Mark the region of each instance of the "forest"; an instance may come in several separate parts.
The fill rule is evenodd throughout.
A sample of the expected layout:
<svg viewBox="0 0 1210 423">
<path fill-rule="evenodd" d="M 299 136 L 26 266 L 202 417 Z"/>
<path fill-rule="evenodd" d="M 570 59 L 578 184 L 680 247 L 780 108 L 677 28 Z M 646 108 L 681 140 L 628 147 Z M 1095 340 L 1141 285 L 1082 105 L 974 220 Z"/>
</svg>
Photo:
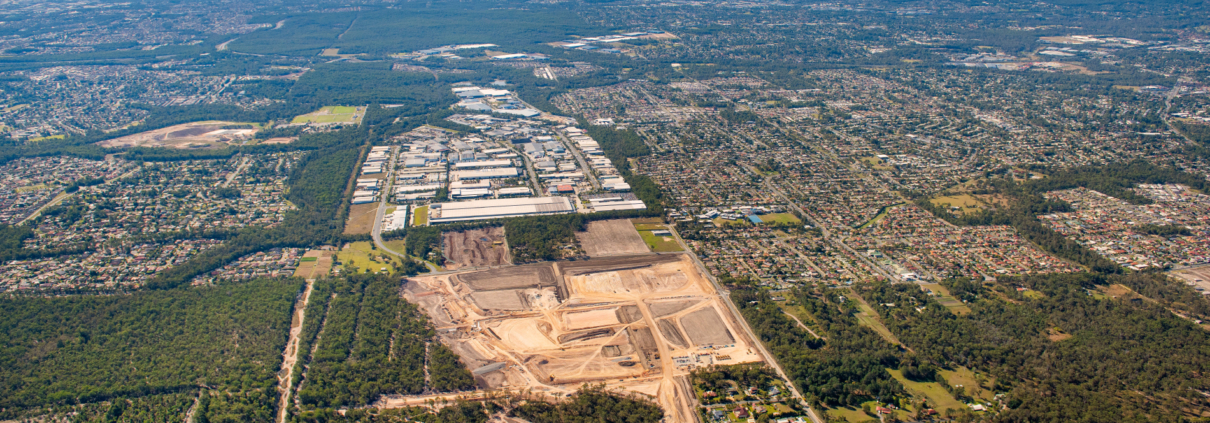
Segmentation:
<svg viewBox="0 0 1210 423">
<path fill-rule="evenodd" d="M 585 231 L 588 220 L 582 213 L 560 215 L 524 217 L 509 219 L 504 222 L 505 232 L 509 248 L 516 264 L 538 261 L 549 261 L 578 256 L 580 252 L 575 233 Z"/>
<path fill-rule="evenodd" d="M 401 297 L 399 280 L 386 275 L 365 274 L 317 281 L 308 310 L 308 317 L 301 340 L 315 351 L 307 357 L 300 357 L 299 368 L 304 376 L 297 387 L 299 400 L 303 407 L 298 416 L 305 420 L 328 409 L 366 405 L 387 394 L 416 394 L 426 390 L 441 392 L 465 390 L 474 386 L 474 380 L 453 352 L 435 339 L 435 333 L 416 307 Z M 424 380 L 426 365 L 431 376 L 429 384 Z"/>
<path fill-rule="evenodd" d="M 815 321 L 817 330 L 828 340 L 818 339 L 790 319 L 766 292 L 748 288 L 732 290 L 732 300 L 745 318 L 810 403 L 832 407 L 843 406 L 858 407 L 864 402 L 878 398 L 889 403 L 896 398 L 905 398 L 906 394 L 901 386 L 886 372 L 886 368 L 898 368 L 902 355 L 900 348 L 887 342 L 871 329 L 857 323 L 851 299 L 842 299 L 840 292 L 830 292 L 825 295 L 803 291 L 795 292 L 794 298 Z"/>
<path fill-rule="evenodd" d="M 942 367 L 963 366 L 991 373 L 995 380 L 994 391 L 1007 393 L 1006 403 L 1014 405 L 999 416 L 998 421 L 1017 422 L 1118 421 L 1178 421 L 1210 410 L 1198 392 L 1210 389 L 1206 377 L 1210 340 L 1201 328 L 1172 314 L 1162 306 L 1144 301 L 1117 300 L 1095 295 L 1097 288 L 1118 283 L 1135 284 L 1127 279 L 1139 277 L 1082 273 L 1004 278 L 987 284 L 958 281 L 945 282 L 950 291 L 967 300 L 972 313 L 956 316 L 913 285 L 874 284 L 858 290 L 871 303 L 913 304 L 925 308 L 919 312 L 910 307 L 878 307 L 878 312 L 890 330 L 925 359 Z M 1041 295 L 1024 295 L 1017 287 L 1034 290 Z"/>
<path fill-rule="evenodd" d="M 582 34 L 600 29 L 588 25 L 567 9 L 534 7 L 527 10 L 491 8 L 486 4 L 448 3 L 439 2 L 417 5 L 397 4 L 393 9 L 376 9 L 371 6 L 359 11 L 332 13 L 312 13 L 258 17 L 254 22 L 273 23 L 285 21 L 280 29 L 258 31 L 241 37 L 230 45 L 231 50 L 245 53 L 314 56 L 326 48 L 339 48 L 341 54 L 364 54 L 377 57 L 453 44 L 492 43 L 515 48 L 529 47 L 535 44 L 563 40 L 574 34 Z M 394 30 L 405 26 L 409 31 Z"/>
<path fill-rule="evenodd" d="M 9 419 L 38 414 L 39 410 L 120 399 L 134 401 L 128 406 L 117 405 L 106 413 L 152 416 L 164 407 L 174 407 L 197 396 L 200 389 L 214 390 L 252 398 L 272 394 L 295 299 L 302 287 L 300 279 L 273 280 L 265 279 L 242 283 L 229 283 L 167 292 L 145 291 L 127 295 L 44 297 L 12 296 L 0 299 L 0 331 L 6 335 L 0 355 L 0 418 Z M 272 410 L 272 402 L 243 401 L 253 408 L 248 417 Z M 212 406 L 214 413 L 224 413 L 238 401 L 229 401 Z"/>
</svg>

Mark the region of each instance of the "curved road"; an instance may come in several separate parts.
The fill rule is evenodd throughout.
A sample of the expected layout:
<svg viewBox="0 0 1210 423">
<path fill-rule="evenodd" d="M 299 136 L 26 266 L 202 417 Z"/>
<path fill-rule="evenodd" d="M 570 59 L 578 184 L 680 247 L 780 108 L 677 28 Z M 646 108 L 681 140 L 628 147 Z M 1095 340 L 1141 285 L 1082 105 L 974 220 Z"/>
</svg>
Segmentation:
<svg viewBox="0 0 1210 423">
<path fill-rule="evenodd" d="M 408 256 L 404 253 L 395 251 L 386 246 L 381 236 L 383 220 L 386 210 L 389 205 L 389 199 L 392 194 L 393 182 L 393 177 L 398 156 L 397 153 L 397 147 L 392 147 L 390 151 L 390 160 L 388 166 L 388 171 L 382 191 L 380 202 L 371 232 L 372 240 L 376 247 L 386 252 L 397 256 L 406 260 Z M 423 261 L 430 273 L 434 273 L 439 270 L 436 266 L 427 261 Z"/>
</svg>

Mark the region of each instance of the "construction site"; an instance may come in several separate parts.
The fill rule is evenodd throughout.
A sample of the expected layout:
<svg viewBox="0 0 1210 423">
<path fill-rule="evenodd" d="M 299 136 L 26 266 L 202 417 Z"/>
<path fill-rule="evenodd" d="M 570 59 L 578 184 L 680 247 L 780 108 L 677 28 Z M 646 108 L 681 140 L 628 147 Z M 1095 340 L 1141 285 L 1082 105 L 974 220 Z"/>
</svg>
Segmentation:
<svg viewBox="0 0 1210 423">
<path fill-rule="evenodd" d="M 403 295 L 427 313 L 441 338 L 473 372 L 480 390 L 528 391 L 559 397 L 569 395 L 588 382 L 651 397 L 664 408 L 668 421 L 696 421 L 696 400 L 686 375 L 695 368 L 717 364 L 735 364 L 763 361 L 760 354 L 711 282 L 698 269 L 691 256 L 684 254 L 640 254 L 574 261 L 553 262 L 407 278 Z M 387 406 L 416 403 L 407 397 L 385 401 Z"/>
</svg>

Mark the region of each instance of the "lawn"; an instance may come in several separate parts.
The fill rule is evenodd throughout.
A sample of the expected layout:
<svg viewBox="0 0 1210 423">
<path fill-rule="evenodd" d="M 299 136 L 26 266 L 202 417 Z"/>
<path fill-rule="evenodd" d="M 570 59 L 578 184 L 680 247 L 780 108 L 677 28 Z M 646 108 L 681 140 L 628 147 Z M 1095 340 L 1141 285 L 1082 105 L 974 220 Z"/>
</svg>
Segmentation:
<svg viewBox="0 0 1210 423">
<path fill-rule="evenodd" d="M 762 221 L 766 223 L 781 223 L 800 224 L 801 220 L 796 216 L 790 213 L 777 213 L 773 214 L 768 214 L 759 216 Z"/>
<path fill-rule="evenodd" d="M 358 118 L 362 115 L 357 114 L 357 108 L 353 106 L 326 106 L 315 112 L 298 116 L 293 119 L 291 123 L 335 123 L 339 122 L 352 123 L 358 123 Z"/>
<path fill-rule="evenodd" d="M 968 395 L 989 401 L 993 399 L 994 395 L 992 391 L 980 388 L 975 373 L 969 369 L 962 367 L 958 367 L 953 370 L 942 370 L 938 372 L 952 385 L 960 385 L 964 386 Z M 994 379 L 988 379 L 987 383 L 990 387 Z"/>
<path fill-rule="evenodd" d="M 861 160 L 872 168 L 878 170 L 890 170 L 894 168 L 886 164 L 880 159 L 876 157 L 871 156 L 861 158 Z"/>
<path fill-rule="evenodd" d="M 337 253 L 337 257 L 340 263 L 347 269 L 352 266 L 358 268 L 360 272 L 372 272 L 376 273 L 381 272 L 381 268 L 385 268 L 388 273 L 392 271 L 392 263 L 402 265 L 402 260 L 397 257 L 390 255 L 384 251 L 371 248 L 372 244 L 367 241 L 360 241 L 349 244 L 343 249 Z M 385 260 L 383 256 L 387 257 Z"/>
<path fill-rule="evenodd" d="M 66 135 L 61 134 L 57 135 L 54 135 L 42 137 L 37 137 L 31 138 L 27 141 L 34 142 L 46 140 L 50 140 L 65 139 Z"/>
<path fill-rule="evenodd" d="M 861 312 L 856 314 L 859 323 L 872 329 L 889 342 L 896 345 L 901 345 L 901 343 L 879 319 L 877 313 L 862 301 L 858 301 L 857 304 Z"/>
<path fill-rule="evenodd" d="M 428 214 L 429 206 L 422 206 L 412 210 L 413 220 L 412 226 L 423 226 L 427 225 L 428 221 Z"/>
<path fill-rule="evenodd" d="M 879 210 L 878 214 L 874 217 L 868 221 L 861 225 L 856 228 L 858 229 L 863 229 L 877 223 L 886 217 L 890 209 L 899 206 L 904 203 L 898 203 L 896 204 L 888 205 Z"/>
<path fill-rule="evenodd" d="M 406 248 L 406 239 L 397 239 L 393 240 L 385 241 L 383 243 L 385 247 L 393 251 L 397 252 L 401 254 L 405 254 Z"/>
<path fill-rule="evenodd" d="M 887 369 L 888 372 L 909 391 L 917 395 L 926 397 L 930 407 L 940 412 L 949 409 L 953 409 L 957 410 L 967 408 L 964 404 L 953 397 L 940 383 L 934 382 L 922 382 L 912 381 L 903 376 L 902 371 Z"/>
<path fill-rule="evenodd" d="M 737 226 L 745 226 L 752 225 L 750 221 L 746 219 L 734 220 L 729 220 L 720 218 L 716 218 L 712 221 L 716 227 Z"/>
<path fill-rule="evenodd" d="M 940 196 L 929 200 L 934 206 L 943 206 L 947 205 L 953 207 L 960 207 L 963 214 L 969 214 L 976 213 L 984 209 L 983 203 L 977 198 L 968 194 L 962 194 L 960 195 Z"/>
<path fill-rule="evenodd" d="M 826 409 L 826 413 L 831 416 L 838 419 L 843 418 L 852 423 L 877 421 L 879 420 L 866 414 L 861 409 L 841 408 Z"/>
<path fill-rule="evenodd" d="M 923 289 L 927 288 L 934 293 L 934 299 L 951 311 L 953 314 L 964 315 L 971 312 L 970 308 L 963 303 L 952 296 L 945 287 L 939 284 L 922 284 L 921 287 Z"/>
<path fill-rule="evenodd" d="M 671 252 L 684 251 L 676 240 L 675 237 L 669 236 L 655 236 L 651 230 L 639 230 L 640 236 L 653 252 Z"/>
</svg>

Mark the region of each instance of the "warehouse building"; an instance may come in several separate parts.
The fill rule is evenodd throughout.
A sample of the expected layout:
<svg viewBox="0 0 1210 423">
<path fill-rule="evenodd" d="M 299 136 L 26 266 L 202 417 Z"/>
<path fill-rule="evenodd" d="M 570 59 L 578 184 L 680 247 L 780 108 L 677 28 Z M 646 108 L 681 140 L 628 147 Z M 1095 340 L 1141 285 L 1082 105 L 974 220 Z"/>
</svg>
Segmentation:
<svg viewBox="0 0 1210 423">
<path fill-rule="evenodd" d="M 459 180 L 476 179 L 502 179 L 519 177 L 519 173 L 517 168 L 508 167 L 510 168 L 497 168 L 477 170 L 457 171 L 452 173 L 455 178 Z"/>
<path fill-rule="evenodd" d="M 571 213 L 575 210 L 567 197 L 532 197 L 528 198 L 494 199 L 434 204 L 430 208 L 430 215 L 429 222 L 433 224 L 525 216 L 561 214 Z"/>
</svg>

